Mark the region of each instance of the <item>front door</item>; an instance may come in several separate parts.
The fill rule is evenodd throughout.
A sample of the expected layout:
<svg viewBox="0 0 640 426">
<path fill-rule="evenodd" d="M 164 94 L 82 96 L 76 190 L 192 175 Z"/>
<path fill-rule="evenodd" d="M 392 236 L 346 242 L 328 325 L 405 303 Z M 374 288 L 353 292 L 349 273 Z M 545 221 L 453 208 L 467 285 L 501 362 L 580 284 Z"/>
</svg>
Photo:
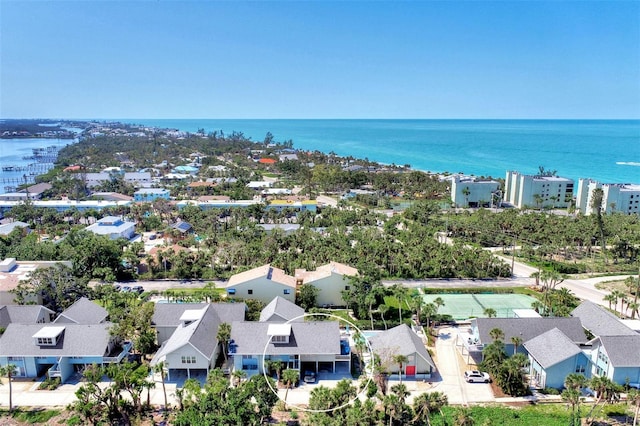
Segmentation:
<svg viewBox="0 0 640 426">
<path fill-rule="evenodd" d="M 406 366 L 406 376 L 415 376 L 416 372 L 416 366 Z"/>
</svg>

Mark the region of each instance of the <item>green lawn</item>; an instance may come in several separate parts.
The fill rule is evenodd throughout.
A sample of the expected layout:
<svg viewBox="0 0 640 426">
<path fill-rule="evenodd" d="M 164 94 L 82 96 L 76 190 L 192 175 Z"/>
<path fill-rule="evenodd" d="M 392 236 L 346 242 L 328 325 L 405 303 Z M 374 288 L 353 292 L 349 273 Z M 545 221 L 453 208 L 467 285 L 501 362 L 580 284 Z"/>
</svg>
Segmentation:
<svg viewBox="0 0 640 426">
<path fill-rule="evenodd" d="M 55 410 L 37 409 L 29 410 L 15 409 L 11 416 L 15 420 L 25 423 L 30 424 L 44 424 L 52 418 L 59 415 L 62 412 L 59 410 Z M 2 419 L 9 416 L 8 410 L 0 410 L 0 424 L 4 424 Z"/>
</svg>

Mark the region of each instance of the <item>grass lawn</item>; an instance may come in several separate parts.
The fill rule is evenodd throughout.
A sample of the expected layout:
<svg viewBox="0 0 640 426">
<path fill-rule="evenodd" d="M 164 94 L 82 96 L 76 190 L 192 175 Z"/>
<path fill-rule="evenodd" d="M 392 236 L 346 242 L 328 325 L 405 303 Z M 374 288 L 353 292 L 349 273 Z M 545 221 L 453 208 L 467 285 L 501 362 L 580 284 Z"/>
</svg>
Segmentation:
<svg viewBox="0 0 640 426">
<path fill-rule="evenodd" d="M 29 410 L 15 409 L 11 416 L 15 420 L 23 423 L 32 424 L 44 424 L 52 418 L 60 415 L 61 411 L 59 410 L 55 410 L 37 409 Z M 0 410 L 0 424 L 4 424 L 3 419 L 10 416 L 7 410 Z"/>
<path fill-rule="evenodd" d="M 550 405 L 529 405 L 522 407 L 490 406 L 471 406 L 468 412 L 476 425 L 491 425 L 495 426 L 528 425 L 561 426 L 566 426 L 569 422 L 569 412 L 564 405 L 548 404 Z M 447 407 L 443 408 L 444 417 L 435 414 L 430 421 L 433 426 L 455 424 L 456 418 L 461 411 L 461 408 Z M 442 422 L 446 417 L 446 423 Z"/>
</svg>

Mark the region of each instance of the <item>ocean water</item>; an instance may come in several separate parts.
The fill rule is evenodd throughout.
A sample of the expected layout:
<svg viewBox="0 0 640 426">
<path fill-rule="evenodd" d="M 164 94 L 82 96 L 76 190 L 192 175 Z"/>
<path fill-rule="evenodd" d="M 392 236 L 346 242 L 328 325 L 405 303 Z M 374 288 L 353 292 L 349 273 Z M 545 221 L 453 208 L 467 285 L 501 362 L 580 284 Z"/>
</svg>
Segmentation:
<svg viewBox="0 0 640 426">
<path fill-rule="evenodd" d="M 206 131 L 223 130 L 226 135 L 236 130 L 255 141 L 263 141 L 267 132 L 273 133 L 275 141 L 293 140 L 295 148 L 332 152 L 342 156 L 351 156 L 389 164 L 410 164 L 412 168 L 425 171 L 473 174 L 477 176 L 504 177 L 508 169 L 534 175 L 540 166 L 557 171 L 558 175 L 574 179 L 590 178 L 609 183 L 640 183 L 640 120 L 282 120 L 176 119 L 120 119 L 119 121 L 195 132 L 201 127 Z"/>
<path fill-rule="evenodd" d="M 0 193 L 13 192 L 13 187 L 26 183 L 33 183 L 36 175 L 45 173 L 49 169 L 53 167 L 53 163 L 38 163 L 33 159 L 24 159 L 23 157 L 33 156 L 33 148 L 45 148 L 54 146 L 60 149 L 68 144 L 77 142 L 73 139 L 30 138 L 16 138 L 14 139 L 0 139 Z M 24 169 L 10 171 L 4 170 L 9 166 L 11 166 Z"/>
</svg>

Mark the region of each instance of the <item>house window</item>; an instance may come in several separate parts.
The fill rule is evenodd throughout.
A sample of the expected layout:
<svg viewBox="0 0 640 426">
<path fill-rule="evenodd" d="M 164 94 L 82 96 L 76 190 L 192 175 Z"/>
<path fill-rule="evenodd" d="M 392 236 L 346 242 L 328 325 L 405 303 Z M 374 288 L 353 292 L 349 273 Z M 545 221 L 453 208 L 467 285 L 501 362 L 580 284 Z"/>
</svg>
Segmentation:
<svg viewBox="0 0 640 426">
<path fill-rule="evenodd" d="M 348 285 L 347 284 L 344 288 L 345 292 L 346 291 L 350 290 L 350 286 Z"/>
<path fill-rule="evenodd" d="M 37 338 L 38 345 L 53 345 L 53 339 L 48 337 L 47 338 L 43 338 L 39 337 L 40 338 Z"/>
<path fill-rule="evenodd" d="M 288 341 L 288 336 L 272 336 L 272 342 L 275 343 L 287 343 Z"/>
<path fill-rule="evenodd" d="M 249 289 L 248 292 L 249 295 L 252 295 L 253 294 L 253 290 L 251 289 Z"/>
<path fill-rule="evenodd" d="M 285 289 L 284 288 L 283 293 L 286 295 L 290 294 L 290 290 L 289 289 Z"/>
<path fill-rule="evenodd" d="M 11 361 L 24 361 L 24 358 L 22 357 L 8 357 L 8 361 L 10 362 Z"/>
<path fill-rule="evenodd" d="M 227 293 L 230 295 L 235 295 L 236 293 L 236 289 L 232 288 L 231 288 L 227 290 Z"/>
<path fill-rule="evenodd" d="M 181 359 L 182 364 L 195 364 L 196 362 L 196 357 L 194 356 L 182 356 Z"/>
</svg>

